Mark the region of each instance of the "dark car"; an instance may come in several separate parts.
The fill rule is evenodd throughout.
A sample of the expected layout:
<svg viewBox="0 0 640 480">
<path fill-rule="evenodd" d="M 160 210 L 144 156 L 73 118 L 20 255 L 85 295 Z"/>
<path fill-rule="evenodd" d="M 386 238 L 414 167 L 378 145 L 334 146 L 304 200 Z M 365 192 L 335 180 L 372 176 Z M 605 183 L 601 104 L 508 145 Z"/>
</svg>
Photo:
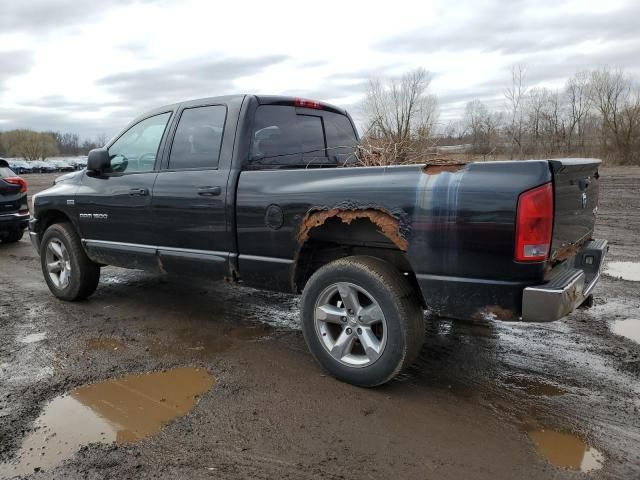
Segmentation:
<svg viewBox="0 0 640 480">
<path fill-rule="evenodd" d="M 598 200 L 599 159 L 570 159 L 472 163 L 464 165 L 409 165 L 389 167 L 356 167 L 351 163 L 358 138 L 351 118 L 343 109 L 320 102 L 281 96 L 242 95 L 195 100 L 161 107 L 136 119 L 104 148 L 91 151 L 86 170 L 65 175 L 53 187 L 36 195 L 30 230 L 49 289 L 61 300 L 74 300 L 90 296 L 97 288 L 101 266 L 108 265 L 228 280 L 259 288 L 302 293 L 301 317 L 304 336 L 311 352 L 322 366 L 338 378 L 364 387 L 386 383 L 416 358 L 425 334 L 423 308 L 447 317 L 467 319 L 550 321 L 562 318 L 589 299 L 598 280 L 608 242 L 592 239 Z"/>
<path fill-rule="evenodd" d="M 80 170 L 86 167 L 87 163 L 87 158 L 86 156 L 84 157 L 79 157 L 71 159 L 70 162 L 74 170 Z"/>
<path fill-rule="evenodd" d="M 25 180 L 17 175 L 11 170 L 7 161 L 0 158 L 0 239 L 4 243 L 11 243 L 19 241 L 22 237 L 30 217 L 27 200 L 27 184 Z"/>
<path fill-rule="evenodd" d="M 12 159 L 13 160 L 8 160 L 9 166 L 13 171 L 20 175 L 27 173 L 33 173 L 33 165 L 28 162 L 24 160 Z"/>
<path fill-rule="evenodd" d="M 32 162 L 34 168 L 34 172 L 43 173 L 50 173 L 58 171 L 57 166 L 48 160 L 37 160 Z"/>
<path fill-rule="evenodd" d="M 70 172 L 76 170 L 76 169 L 68 160 L 64 159 L 51 159 L 47 161 L 51 166 L 55 168 L 57 172 Z"/>
</svg>

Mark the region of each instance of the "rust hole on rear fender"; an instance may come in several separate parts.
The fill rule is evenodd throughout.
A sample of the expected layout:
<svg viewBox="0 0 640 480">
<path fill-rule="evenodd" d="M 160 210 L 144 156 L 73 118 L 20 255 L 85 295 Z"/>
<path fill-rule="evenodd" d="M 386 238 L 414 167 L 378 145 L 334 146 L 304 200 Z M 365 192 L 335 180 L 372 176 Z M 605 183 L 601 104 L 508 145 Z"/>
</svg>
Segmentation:
<svg viewBox="0 0 640 480">
<path fill-rule="evenodd" d="M 312 209 L 306 214 L 302 220 L 298 231 L 297 240 L 299 244 L 304 244 L 308 239 L 312 229 L 322 226 L 329 218 L 339 218 L 344 224 L 349 224 L 357 219 L 366 218 L 376 225 L 380 231 L 402 251 L 407 251 L 408 245 L 408 241 L 402 233 L 401 220 L 383 209 L 373 208 L 356 209 L 336 207 L 324 210 Z"/>
<path fill-rule="evenodd" d="M 453 173 L 458 171 L 462 169 L 468 164 L 460 162 L 453 163 L 451 162 L 439 162 L 437 163 L 433 162 L 425 165 L 422 170 L 424 174 L 432 175 L 436 175 L 444 172 L 448 172 Z"/>
</svg>

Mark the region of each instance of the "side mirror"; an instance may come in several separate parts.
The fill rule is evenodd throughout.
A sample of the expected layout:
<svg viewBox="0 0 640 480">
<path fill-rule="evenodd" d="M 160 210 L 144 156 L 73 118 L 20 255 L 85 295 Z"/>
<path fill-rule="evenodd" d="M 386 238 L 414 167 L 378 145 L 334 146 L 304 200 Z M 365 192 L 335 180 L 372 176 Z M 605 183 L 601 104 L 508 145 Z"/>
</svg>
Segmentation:
<svg viewBox="0 0 640 480">
<path fill-rule="evenodd" d="M 92 172 L 99 173 L 109 169 L 110 167 L 110 157 L 108 151 L 104 148 L 97 148 L 99 149 L 94 149 L 89 152 L 87 162 L 87 171 Z"/>
</svg>

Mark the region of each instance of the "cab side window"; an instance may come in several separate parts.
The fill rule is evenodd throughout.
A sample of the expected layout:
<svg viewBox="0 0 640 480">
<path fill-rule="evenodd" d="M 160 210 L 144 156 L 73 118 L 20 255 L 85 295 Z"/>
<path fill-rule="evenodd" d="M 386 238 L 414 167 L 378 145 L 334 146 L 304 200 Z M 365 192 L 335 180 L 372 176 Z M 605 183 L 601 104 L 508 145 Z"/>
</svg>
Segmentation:
<svg viewBox="0 0 640 480">
<path fill-rule="evenodd" d="M 173 141 L 168 165 L 168 169 L 198 169 L 217 168 L 218 165 L 226 115 L 226 106 L 216 105 L 184 109 L 180 118 Z"/>
<path fill-rule="evenodd" d="M 153 170 L 161 141 L 171 113 L 167 112 L 156 116 L 150 117 L 134 125 L 121 136 L 116 141 L 108 150 L 111 161 L 111 172 L 125 173 L 148 171 Z"/>
</svg>

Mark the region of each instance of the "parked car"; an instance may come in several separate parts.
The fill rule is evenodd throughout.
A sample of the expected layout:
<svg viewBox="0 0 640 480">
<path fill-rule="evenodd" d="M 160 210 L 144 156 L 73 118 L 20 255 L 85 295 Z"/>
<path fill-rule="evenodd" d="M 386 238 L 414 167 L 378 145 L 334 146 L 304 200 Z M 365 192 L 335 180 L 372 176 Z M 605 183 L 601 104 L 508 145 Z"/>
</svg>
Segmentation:
<svg viewBox="0 0 640 480">
<path fill-rule="evenodd" d="M 4 243 L 13 243 L 19 241 L 22 237 L 30 217 L 27 201 L 27 182 L 21 177 L 17 176 L 15 172 L 9 167 L 9 163 L 0 157 L 0 240 Z"/>
<path fill-rule="evenodd" d="M 75 167 L 68 161 L 63 159 L 51 159 L 47 162 L 51 165 L 59 172 L 67 172 L 74 171 Z"/>
<path fill-rule="evenodd" d="M 75 170 L 80 170 L 86 167 L 87 165 L 87 157 L 77 157 L 70 160 L 71 165 L 72 165 Z"/>
<path fill-rule="evenodd" d="M 418 356 L 425 330 L 423 308 L 451 318 L 540 321 L 559 320 L 589 299 L 598 280 L 608 242 L 592 239 L 598 200 L 599 159 L 570 159 L 367 167 L 349 167 L 358 138 L 351 118 L 344 110 L 324 103 L 281 96 L 241 95 L 194 100 L 158 108 L 139 117 L 104 148 L 90 151 L 87 170 L 65 175 L 52 187 L 36 195 L 30 229 L 32 241 L 40 256 L 44 277 L 53 295 L 71 301 L 91 296 L 98 284 L 101 266 L 108 265 L 228 280 L 259 288 L 302 293 L 301 316 L 304 337 L 316 361 L 337 378 L 363 387 L 386 383 Z"/>
<path fill-rule="evenodd" d="M 57 167 L 48 161 L 44 160 L 37 160 L 30 162 L 33 166 L 33 173 L 51 173 L 57 171 Z"/>
<path fill-rule="evenodd" d="M 16 173 L 20 175 L 26 173 L 30 173 L 33 171 L 33 167 L 29 162 L 22 160 L 15 159 L 7 160 L 9 167 Z"/>
</svg>

